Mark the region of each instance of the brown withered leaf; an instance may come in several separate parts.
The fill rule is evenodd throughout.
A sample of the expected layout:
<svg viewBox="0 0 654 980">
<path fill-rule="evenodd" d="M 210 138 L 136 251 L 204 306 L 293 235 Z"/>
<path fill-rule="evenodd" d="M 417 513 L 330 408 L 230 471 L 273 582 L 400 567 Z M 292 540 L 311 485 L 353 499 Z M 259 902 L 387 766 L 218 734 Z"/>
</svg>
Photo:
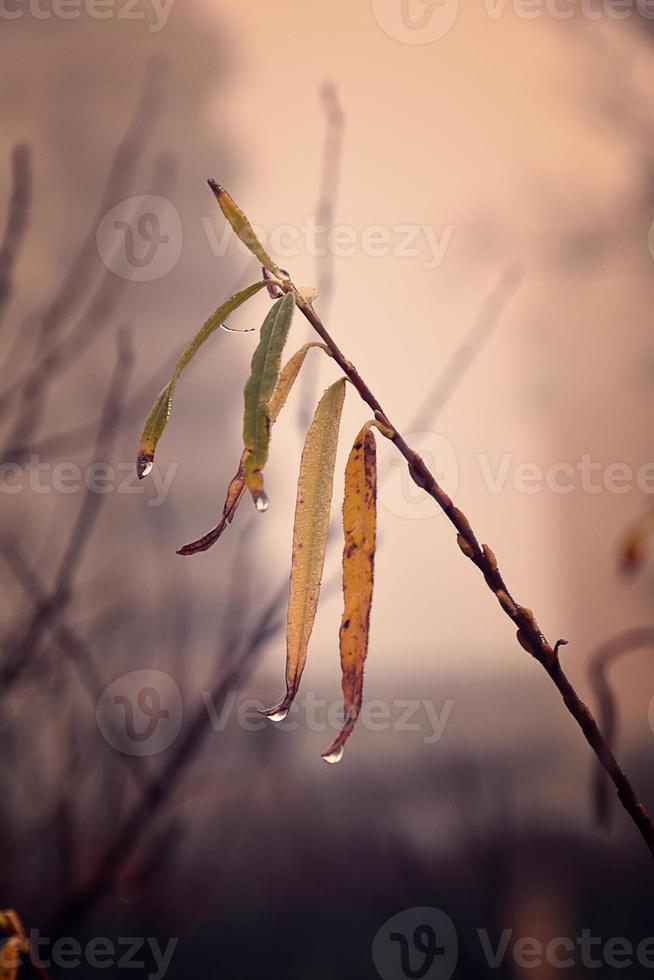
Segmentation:
<svg viewBox="0 0 654 980">
<path fill-rule="evenodd" d="M 344 724 L 336 739 L 321 756 L 331 764 L 341 760 L 345 743 L 353 730 L 360 712 L 362 701 L 364 666 L 368 650 L 370 615 L 373 595 L 377 513 L 377 477 L 376 444 L 373 431 L 369 422 L 357 436 L 346 466 L 343 512 L 344 541 L 343 560 L 343 585 L 344 607 L 339 636 L 344 704 Z"/>
</svg>

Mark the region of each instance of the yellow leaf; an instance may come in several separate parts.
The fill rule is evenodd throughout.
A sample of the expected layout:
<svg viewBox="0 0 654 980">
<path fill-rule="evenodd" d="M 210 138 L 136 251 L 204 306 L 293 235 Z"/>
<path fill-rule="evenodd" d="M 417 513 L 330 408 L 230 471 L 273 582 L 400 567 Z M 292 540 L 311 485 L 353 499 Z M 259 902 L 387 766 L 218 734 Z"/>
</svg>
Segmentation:
<svg viewBox="0 0 654 980">
<path fill-rule="evenodd" d="M 324 564 L 330 510 L 333 488 L 333 477 L 340 421 L 345 395 L 345 379 L 342 378 L 326 390 L 319 403 L 305 441 L 299 473 L 293 538 L 290 591 L 287 625 L 286 694 L 279 704 L 264 713 L 274 720 L 281 720 L 285 717 L 297 691 L 306 660 L 309 641 L 315 618 Z"/>
<path fill-rule="evenodd" d="M 257 258 L 263 267 L 278 278 L 282 278 L 282 272 L 269 255 L 259 241 L 249 220 L 228 192 L 215 181 L 210 179 L 208 183 L 215 196 L 224 215 L 238 237 Z"/>
<path fill-rule="evenodd" d="M 343 581 L 344 609 L 339 636 L 344 704 L 344 724 L 339 734 L 332 744 L 322 755 L 325 760 L 332 763 L 340 761 L 344 745 L 352 731 L 360 712 L 362 700 L 364 665 L 368 650 L 369 624 L 373 592 L 376 537 L 376 520 L 377 471 L 375 438 L 368 422 L 357 436 L 346 466 L 343 512 L 344 541 L 343 560 Z"/>
</svg>

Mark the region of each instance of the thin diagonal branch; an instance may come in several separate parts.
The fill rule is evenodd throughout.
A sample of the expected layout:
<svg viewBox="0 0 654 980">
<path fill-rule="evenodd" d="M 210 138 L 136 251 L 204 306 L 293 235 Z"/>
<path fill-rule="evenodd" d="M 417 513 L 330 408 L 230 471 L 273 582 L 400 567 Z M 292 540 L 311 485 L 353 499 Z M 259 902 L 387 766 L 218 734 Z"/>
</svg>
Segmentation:
<svg viewBox="0 0 654 980">
<path fill-rule="evenodd" d="M 654 826 L 644 805 L 640 803 L 628 778 L 609 747 L 588 707 L 583 703 L 562 668 L 557 647 L 552 648 L 542 632 L 532 611 L 518 603 L 512 596 L 499 570 L 496 557 L 487 545 L 480 545 L 466 516 L 441 487 L 421 457 L 410 447 L 401 433 L 393 426 L 378 400 L 354 366 L 345 356 L 327 330 L 310 303 L 305 300 L 290 280 L 282 284 L 284 289 L 294 293 L 297 306 L 329 349 L 334 359 L 366 404 L 370 407 L 378 421 L 393 432 L 392 441 L 406 461 L 412 481 L 432 497 L 456 530 L 459 547 L 481 572 L 487 585 L 496 597 L 505 613 L 517 628 L 517 637 L 520 645 L 540 663 L 558 690 L 567 709 L 577 723 L 600 763 L 613 782 L 622 805 L 636 825 L 654 858 Z"/>
</svg>

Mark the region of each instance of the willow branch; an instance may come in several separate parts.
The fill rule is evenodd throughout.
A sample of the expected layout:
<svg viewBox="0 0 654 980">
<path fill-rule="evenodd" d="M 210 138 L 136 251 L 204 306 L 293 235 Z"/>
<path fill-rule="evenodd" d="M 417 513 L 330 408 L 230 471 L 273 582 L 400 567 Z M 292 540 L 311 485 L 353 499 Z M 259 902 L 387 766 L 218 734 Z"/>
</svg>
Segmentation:
<svg viewBox="0 0 654 980">
<path fill-rule="evenodd" d="M 553 648 L 543 634 L 532 611 L 518 603 L 513 597 L 500 571 L 494 554 L 488 546 L 480 544 L 466 516 L 453 502 L 437 481 L 419 454 L 413 450 L 388 418 L 381 405 L 355 367 L 345 356 L 327 330 L 310 303 L 303 299 L 294 285 L 289 281 L 283 283 L 284 289 L 293 291 L 297 306 L 328 348 L 341 369 L 380 423 L 392 430 L 392 441 L 406 461 L 412 481 L 432 497 L 456 530 L 460 549 L 480 571 L 488 587 L 496 597 L 502 609 L 517 628 L 517 638 L 520 645 L 540 663 L 558 690 L 567 709 L 577 723 L 600 763 L 614 784 L 620 802 L 637 827 L 654 858 L 654 826 L 644 805 L 639 802 L 628 778 L 609 747 L 588 707 L 583 703 L 561 666 L 559 655 L 560 642 Z"/>
</svg>

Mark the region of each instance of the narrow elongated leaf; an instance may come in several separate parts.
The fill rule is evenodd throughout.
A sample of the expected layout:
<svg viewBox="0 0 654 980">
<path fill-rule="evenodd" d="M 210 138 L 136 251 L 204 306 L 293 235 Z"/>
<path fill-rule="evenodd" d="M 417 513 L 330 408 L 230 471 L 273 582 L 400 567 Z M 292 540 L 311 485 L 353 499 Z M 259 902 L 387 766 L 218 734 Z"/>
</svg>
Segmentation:
<svg viewBox="0 0 654 980">
<path fill-rule="evenodd" d="M 261 264 L 276 277 L 281 278 L 282 272 L 269 255 L 257 237 L 251 224 L 243 212 L 228 192 L 214 180 L 209 179 L 208 183 L 215 196 L 224 215 L 238 237 L 257 258 Z"/>
<path fill-rule="evenodd" d="M 177 553 L 184 556 L 206 551 L 217 541 L 233 518 L 243 497 L 246 486 L 243 466 L 247 454 L 244 451 L 236 474 L 230 483 L 222 514 L 216 526 L 200 538 L 181 548 Z M 329 350 L 324 344 L 314 342 L 306 344 L 291 357 L 282 370 L 270 401 L 270 410 L 271 424 L 276 421 L 285 403 L 309 350 L 314 347 L 321 348 L 331 357 Z"/>
<path fill-rule="evenodd" d="M 331 358 L 331 353 L 325 344 L 317 342 L 309 342 L 296 351 L 287 362 L 281 372 L 276 386 L 270 401 L 270 408 L 271 422 L 275 422 L 285 404 L 289 394 L 306 358 L 307 352 L 313 348 L 320 348 Z"/>
<path fill-rule="evenodd" d="M 157 397 L 143 428 L 137 458 L 137 471 L 139 478 L 145 477 L 151 471 L 157 444 L 166 426 L 171 411 L 173 394 L 180 375 L 202 345 L 234 311 L 266 285 L 266 281 L 260 281 L 249 286 L 233 295 L 211 315 L 186 348 L 178 360 L 169 382 Z"/>
<path fill-rule="evenodd" d="M 246 487 L 243 466 L 246 454 L 244 452 L 240 461 L 238 470 L 228 486 L 227 494 L 222 513 L 218 524 L 203 536 L 178 550 L 177 554 L 185 556 L 206 551 L 218 540 L 227 526 L 231 523 L 243 497 Z"/>
<path fill-rule="evenodd" d="M 264 492 L 262 471 L 268 458 L 271 423 L 271 413 L 270 402 L 279 377 L 282 353 L 288 336 L 295 307 L 294 296 L 287 294 L 272 306 L 262 326 L 260 340 L 252 358 L 251 373 L 244 390 L 243 438 L 246 455 L 243 466 L 245 480 L 258 510 L 266 510 L 267 500 Z"/>
<path fill-rule="evenodd" d="M 369 422 L 357 436 L 346 466 L 343 512 L 344 541 L 343 560 L 343 583 L 344 607 L 339 636 L 344 704 L 344 724 L 337 738 L 322 755 L 327 762 L 338 762 L 342 756 L 344 744 L 352 731 L 360 712 L 362 700 L 364 666 L 368 649 L 369 625 L 373 591 L 377 517 L 376 512 L 377 471 L 375 438 Z"/>
<path fill-rule="evenodd" d="M 290 590 L 287 625 L 286 694 L 279 704 L 264 713 L 275 720 L 281 720 L 286 715 L 297 691 L 306 660 L 309 641 L 315 618 L 324 565 L 329 517 L 333 488 L 333 477 L 340 421 L 345 395 L 344 377 L 327 389 L 319 403 L 305 441 L 300 467 L 294 525 Z"/>
</svg>

